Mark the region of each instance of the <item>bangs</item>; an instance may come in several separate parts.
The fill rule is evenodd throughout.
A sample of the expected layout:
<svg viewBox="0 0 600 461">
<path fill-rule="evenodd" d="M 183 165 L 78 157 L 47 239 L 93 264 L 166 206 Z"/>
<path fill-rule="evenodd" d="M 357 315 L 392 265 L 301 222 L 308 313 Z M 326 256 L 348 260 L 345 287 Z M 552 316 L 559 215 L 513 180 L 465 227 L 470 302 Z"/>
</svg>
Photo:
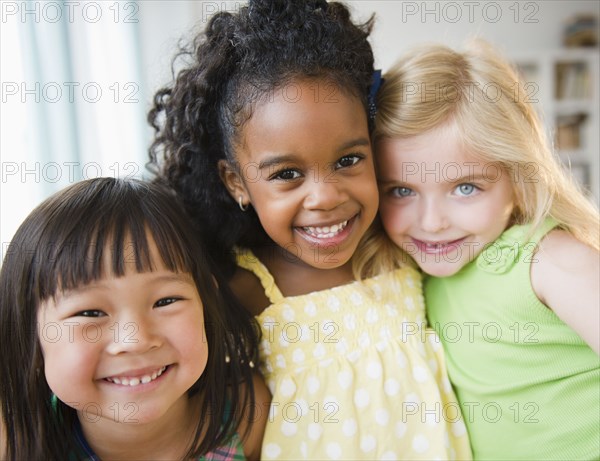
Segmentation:
<svg viewBox="0 0 600 461">
<path fill-rule="evenodd" d="M 68 197 L 50 204 L 52 219 L 48 220 L 34 251 L 32 267 L 35 272 L 31 274 L 35 294 L 38 300 L 43 301 L 56 295 L 58 291 L 69 290 L 109 276 L 122 277 L 127 269 L 134 266 L 137 273 L 154 271 L 159 261 L 153 259 L 159 258 L 165 268 L 170 271 L 194 273 L 199 263 L 192 258 L 194 240 L 181 222 L 185 215 L 178 207 L 174 207 L 173 197 L 155 188 L 150 189 L 144 184 L 129 181 L 109 182 L 104 190 L 83 190 L 83 194 L 72 200 Z M 152 251 L 154 245 L 158 252 Z"/>
</svg>

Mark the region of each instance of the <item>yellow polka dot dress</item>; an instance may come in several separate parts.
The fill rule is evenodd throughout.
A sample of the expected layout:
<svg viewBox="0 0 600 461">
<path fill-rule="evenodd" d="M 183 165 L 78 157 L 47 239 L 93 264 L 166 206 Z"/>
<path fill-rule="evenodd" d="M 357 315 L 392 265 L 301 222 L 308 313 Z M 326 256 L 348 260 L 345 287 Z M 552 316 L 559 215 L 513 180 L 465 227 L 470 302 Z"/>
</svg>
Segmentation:
<svg viewBox="0 0 600 461">
<path fill-rule="evenodd" d="M 283 297 L 267 268 L 248 251 L 238 253 L 238 264 L 258 276 L 272 304 L 257 317 L 263 334 L 260 350 L 260 368 L 273 396 L 262 449 L 262 460 L 313 460 L 422 460 L 471 459 L 469 444 L 461 413 L 446 374 L 442 346 L 434 331 L 426 328 L 420 273 L 411 268 L 404 268 L 363 281 L 295 297 Z"/>
</svg>

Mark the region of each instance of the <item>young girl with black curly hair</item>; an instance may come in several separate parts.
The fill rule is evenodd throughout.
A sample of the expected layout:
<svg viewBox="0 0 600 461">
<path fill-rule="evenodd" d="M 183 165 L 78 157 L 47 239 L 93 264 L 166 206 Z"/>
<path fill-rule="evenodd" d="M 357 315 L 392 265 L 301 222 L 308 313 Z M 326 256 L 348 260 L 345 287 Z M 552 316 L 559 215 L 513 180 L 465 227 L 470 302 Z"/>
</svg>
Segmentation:
<svg viewBox="0 0 600 461">
<path fill-rule="evenodd" d="M 369 132 L 369 94 L 374 80 L 373 55 L 368 39 L 373 20 L 361 25 L 352 23 L 348 9 L 340 3 L 256 0 L 234 14 L 216 14 L 185 56 L 189 59 L 172 86 L 158 92 L 149 119 L 158 132 L 150 153 L 160 181 L 168 183 L 184 200 L 200 234 L 211 243 L 212 257 L 219 264 L 245 308 L 256 315 L 264 334 L 260 349 L 260 368 L 274 396 L 262 450 L 262 459 L 463 459 L 471 457 L 464 425 L 446 376 L 442 352 L 433 332 L 424 329 L 424 308 L 419 274 L 413 268 L 404 268 L 364 280 L 354 280 L 352 264 L 358 245 L 377 213 L 378 197 Z"/>
<path fill-rule="evenodd" d="M 0 459 L 22 460 L 179 459 L 235 460 L 258 459 L 270 395 L 263 382 L 255 377 L 251 365 L 258 341 L 256 325 L 222 283 L 220 290 L 205 257 L 205 250 L 191 229 L 184 210 L 169 189 L 133 180 L 100 178 L 79 182 L 47 199 L 31 213 L 17 231 L 6 254 L 0 274 L 0 409 Z"/>
</svg>

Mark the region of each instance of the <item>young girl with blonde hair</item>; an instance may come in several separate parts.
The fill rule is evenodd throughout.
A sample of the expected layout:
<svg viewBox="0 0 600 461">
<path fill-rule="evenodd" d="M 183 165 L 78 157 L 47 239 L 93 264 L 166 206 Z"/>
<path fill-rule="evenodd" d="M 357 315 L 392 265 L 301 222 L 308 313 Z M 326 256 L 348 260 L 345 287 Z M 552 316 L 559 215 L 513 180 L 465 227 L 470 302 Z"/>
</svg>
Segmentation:
<svg viewBox="0 0 600 461">
<path fill-rule="evenodd" d="M 598 438 L 600 406 L 599 391 L 599 221 L 597 208 L 580 189 L 553 153 L 537 114 L 515 70 L 490 45 L 476 40 L 463 54 L 438 44 L 420 47 L 404 56 L 387 74 L 379 95 L 374 144 L 380 191 L 380 220 L 390 240 L 376 234 L 370 239 L 371 256 L 361 260 L 358 270 L 363 273 L 409 261 L 408 255 L 427 275 L 425 290 L 428 320 L 440 335 L 446 353 L 450 378 L 462 407 L 475 459 L 597 459 L 600 453 Z M 387 250 L 387 262 L 380 256 Z"/>
</svg>

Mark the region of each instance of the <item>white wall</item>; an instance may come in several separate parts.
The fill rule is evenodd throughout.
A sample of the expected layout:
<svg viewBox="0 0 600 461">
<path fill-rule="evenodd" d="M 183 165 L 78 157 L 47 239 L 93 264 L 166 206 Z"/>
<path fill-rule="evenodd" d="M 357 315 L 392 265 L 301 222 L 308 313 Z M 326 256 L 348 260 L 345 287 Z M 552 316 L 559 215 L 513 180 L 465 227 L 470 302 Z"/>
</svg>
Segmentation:
<svg viewBox="0 0 600 461">
<path fill-rule="evenodd" d="M 474 34 L 482 35 L 509 54 L 526 48 L 532 50 L 546 50 L 560 47 L 563 25 L 572 15 L 583 12 L 594 12 L 600 16 L 600 3 L 596 0 L 554 0 L 534 1 L 516 0 L 484 1 L 446 1 L 354 0 L 346 2 L 351 8 L 357 20 L 366 19 L 374 12 L 376 16 L 376 23 L 371 41 L 375 52 L 377 66 L 386 70 L 406 48 L 429 41 L 443 42 L 452 46 L 460 46 L 465 39 Z M 145 47 L 142 58 L 148 79 L 148 89 L 152 90 L 169 79 L 169 68 L 170 58 L 178 39 L 188 35 L 192 27 L 201 28 L 212 14 L 218 10 L 233 11 L 245 2 L 205 1 L 161 1 L 141 1 L 140 6 L 140 37 Z"/>
<path fill-rule="evenodd" d="M 356 20 L 365 22 L 374 12 L 375 24 L 371 38 L 376 60 L 376 67 L 386 71 L 407 48 L 428 42 L 440 42 L 459 49 L 470 37 L 480 36 L 495 44 L 506 56 L 517 58 L 547 56 L 562 47 L 563 31 L 567 22 L 578 14 L 593 13 L 600 18 L 600 0 L 547 0 L 539 1 L 517 0 L 481 1 L 473 0 L 449 1 L 353 0 L 344 2 L 349 5 Z M 142 57 L 147 83 L 146 91 L 150 95 L 161 85 L 170 80 L 170 63 L 179 38 L 191 39 L 196 32 L 202 29 L 213 14 L 223 10 L 233 12 L 246 2 L 222 1 L 184 1 L 170 2 L 168 8 L 164 2 L 147 1 L 141 2 L 139 32 L 145 46 Z M 599 177 L 598 118 L 597 111 L 592 108 L 592 115 L 584 128 L 586 149 L 584 154 L 563 158 L 566 162 L 583 160 L 590 165 L 591 190 L 597 201 L 600 193 Z M 554 137 L 554 117 L 552 106 L 553 83 L 547 70 L 539 83 L 541 97 L 537 106 L 545 120 L 550 138 Z"/>
<path fill-rule="evenodd" d="M 150 0 L 103 2 L 90 1 L 68 2 L 74 8 L 72 17 L 67 7 L 58 2 L 33 1 L 29 2 L 1 0 L 0 77 L 3 84 L 7 82 L 45 85 L 48 80 L 37 75 L 38 82 L 29 81 L 22 64 L 31 57 L 19 49 L 31 41 L 32 30 L 42 39 L 38 44 L 44 57 L 55 62 L 60 52 L 42 31 L 60 26 L 54 19 L 58 11 L 65 22 L 68 16 L 70 40 L 84 40 L 75 46 L 71 64 L 76 69 L 82 58 L 90 62 L 85 76 L 75 75 L 81 85 L 90 81 L 120 82 L 121 99 L 112 103 L 113 87 L 105 86 L 102 104 L 88 104 L 79 98 L 75 103 L 78 126 L 55 129 L 29 115 L 40 108 L 33 95 L 2 95 L 0 126 L 0 160 L 3 174 L 0 184 L 0 241 L 3 249 L 21 221 L 44 197 L 67 184 L 37 179 L 33 174 L 5 176 L 5 165 L 40 165 L 40 154 L 47 167 L 65 156 L 60 150 L 49 145 L 38 146 L 42 131 L 59 140 L 72 138 L 77 130 L 81 162 L 101 162 L 95 153 L 102 145 L 105 152 L 102 175 L 112 175 L 116 157 L 121 165 L 135 164 L 138 172 L 144 172 L 151 132 L 144 119 L 155 91 L 171 79 L 171 62 L 180 38 L 191 39 L 216 11 L 223 10 L 234 11 L 246 2 L 224 1 Z M 509 55 L 527 50 L 549 50 L 560 47 L 564 21 L 579 12 L 594 12 L 600 17 L 600 2 L 596 0 L 546 0 L 450 1 L 350 0 L 349 4 L 356 20 L 365 20 L 375 11 L 376 22 L 372 39 L 377 67 L 387 70 L 405 48 L 428 41 L 436 41 L 458 46 L 470 35 L 479 34 L 501 47 Z M 124 91 L 132 84 L 138 89 L 135 102 L 123 106 Z M 98 22 L 88 15 L 99 9 L 103 20 Z M 126 112 L 133 115 L 126 124 L 120 121 Z M 109 120 L 103 124 L 89 122 L 100 118 Z M 61 84 L 66 78 L 53 76 L 53 80 Z M 105 147 L 108 142 L 126 148 Z M 133 50 L 138 44 L 141 50 L 138 57 Z M 50 110 L 54 104 L 46 104 L 44 110 Z"/>
<path fill-rule="evenodd" d="M 425 2 L 389 1 L 361 1 L 351 2 L 356 11 L 362 15 L 374 10 L 378 19 L 374 32 L 373 43 L 378 64 L 384 69 L 394 62 L 400 52 L 404 49 L 428 41 L 442 42 L 451 46 L 460 46 L 469 36 L 477 34 L 486 38 L 510 54 L 526 48 L 530 50 L 545 50 L 560 47 L 563 24 L 568 18 L 577 13 L 595 11 L 597 15 L 600 11 L 600 1 L 549 1 L 429 1 Z"/>
</svg>

